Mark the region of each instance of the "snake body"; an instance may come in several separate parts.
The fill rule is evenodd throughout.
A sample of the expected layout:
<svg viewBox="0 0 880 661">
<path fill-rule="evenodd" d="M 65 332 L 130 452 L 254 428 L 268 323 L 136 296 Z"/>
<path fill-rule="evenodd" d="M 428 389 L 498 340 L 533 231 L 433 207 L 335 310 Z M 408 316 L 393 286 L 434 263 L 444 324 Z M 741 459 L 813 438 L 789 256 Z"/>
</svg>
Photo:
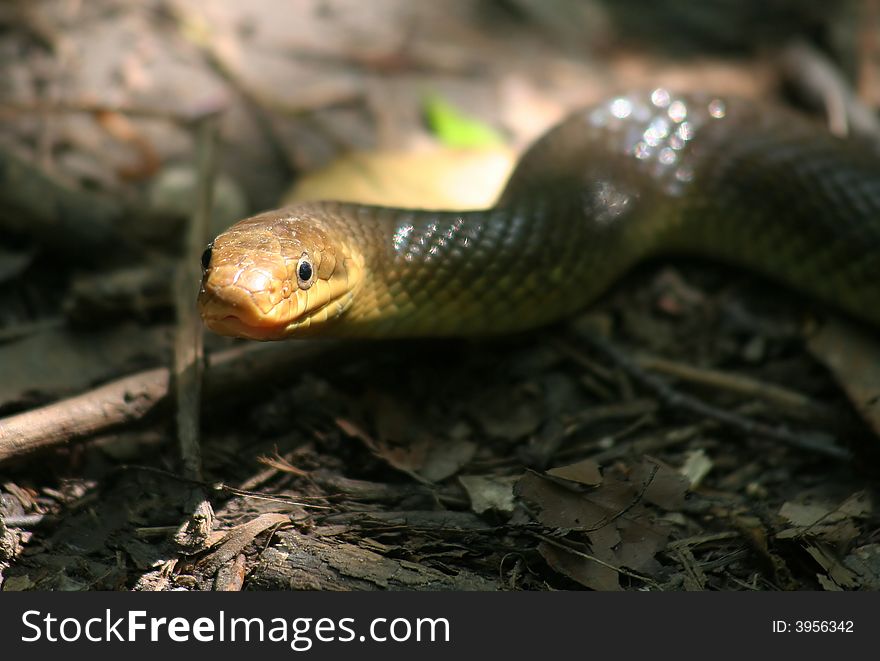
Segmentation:
<svg viewBox="0 0 880 661">
<path fill-rule="evenodd" d="M 204 276 L 198 302 L 206 325 L 218 333 L 264 340 L 311 334 L 376 337 L 484 335 L 524 330 L 568 316 L 585 307 L 639 260 L 662 253 L 697 255 L 745 267 L 833 305 L 873 325 L 880 326 L 880 157 L 858 140 L 835 138 L 814 122 L 791 111 L 734 98 L 675 94 L 661 89 L 621 96 L 576 113 L 547 133 L 521 159 L 494 208 L 462 212 L 405 209 L 334 202 L 304 203 L 268 212 L 241 221 L 216 238 L 203 257 Z"/>
</svg>

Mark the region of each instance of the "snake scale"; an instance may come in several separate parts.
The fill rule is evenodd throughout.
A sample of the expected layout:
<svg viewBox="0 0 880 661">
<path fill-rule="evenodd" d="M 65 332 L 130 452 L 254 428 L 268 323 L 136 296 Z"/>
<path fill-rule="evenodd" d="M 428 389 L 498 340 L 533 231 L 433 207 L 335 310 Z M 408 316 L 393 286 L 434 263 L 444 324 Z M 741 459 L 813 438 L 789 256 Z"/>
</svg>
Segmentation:
<svg viewBox="0 0 880 661">
<path fill-rule="evenodd" d="M 208 328 L 222 334 L 265 340 L 307 335 L 382 337 L 483 335 L 525 330 L 571 315 L 590 303 L 638 261 L 659 254 L 695 255 L 744 267 L 841 309 L 870 324 L 880 327 L 880 157 L 863 141 L 833 137 L 818 124 L 789 110 L 742 99 L 695 94 L 679 95 L 660 89 L 616 97 L 574 114 L 543 136 L 520 160 L 494 207 L 464 212 L 417 210 L 333 202 L 304 203 L 263 213 L 237 223 L 216 238 L 203 255 L 204 276 L 199 297 L 200 312 Z"/>
</svg>

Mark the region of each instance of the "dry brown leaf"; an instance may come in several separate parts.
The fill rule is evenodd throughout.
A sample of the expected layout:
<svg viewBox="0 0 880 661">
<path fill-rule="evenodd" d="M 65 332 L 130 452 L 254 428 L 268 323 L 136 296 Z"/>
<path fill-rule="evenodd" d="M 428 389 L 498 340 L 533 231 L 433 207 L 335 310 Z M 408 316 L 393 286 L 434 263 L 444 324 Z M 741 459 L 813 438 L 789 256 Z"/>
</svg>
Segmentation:
<svg viewBox="0 0 880 661">
<path fill-rule="evenodd" d="M 656 459 L 646 456 L 641 463 L 633 471 L 633 480 L 644 486 L 644 499 L 663 509 L 671 511 L 679 510 L 683 506 L 689 485 L 688 479 L 670 466 Z"/>
<path fill-rule="evenodd" d="M 810 556 L 821 566 L 826 573 L 828 579 L 841 588 L 846 588 L 851 589 L 859 587 L 859 582 L 857 574 L 848 568 L 829 550 L 822 545 L 814 544 L 806 544 L 805 549 Z"/>
<path fill-rule="evenodd" d="M 827 504 L 823 503 L 815 504 L 806 504 L 785 502 L 780 509 L 779 514 L 792 524 L 799 527 L 808 527 L 816 524 L 831 513 L 833 508 L 829 508 Z"/>
<path fill-rule="evenodd" d="M 612 568 L 576 554 L 568 552 L 555 546 L 542 542 L 538 547 L 539 552 L 551 568 L 564 575 L 589 588 L 600 591 L 620 591 L 619 573 Z"/>
<path fill-rule="evenodd" d="M 422 465 L 418 470 L 419 474 L 427 480 L 433 482 L 439 482 L 455 474 L 472 460 L 478 449 L 476 443 L 463 439 L 455 440 L 451 439 L 428 443 L 427 453 Z"/>
<path fill-rule="evenodd" d="M 853 494 L 840 504 L 819 501 L 810 503 L 785 502 L 779 510 L 780 515 L 794 526 L 781 531 L 777 535 L 777 539 L 795 539 L 803 537 L 810 537 L 823 540 L 843 549 L 861 533 L 856 521 L 868 517 L 872 511 L 872 505 L 868 493 L 861 491 Z"/>
<path fill-rule="evenodd" d="M 620 533 L 621 538 L 619 548 L 615 555 L 619 565 L 638 571 L 651 573 L 659 569 L 659 564 L 654 556 L 666 547 L 668 532 L 652 526 L 644 525 L 629 525 L 621 528 Z"/>
<path fill-rule="evenodd" d="M 343 418 L 336 418 L 335 423 L 345 434 L 362 442 L 377 458 L 381 459 L 394 468 L 403 472 L 419 482 L 426 481 L 415 471 L 424 464 L 424 459 L 427 453 L 427 445 L 414 443 L 397 446 L 390 446 L 378 441 L 353 422 Z"/>
<path fill-rule="evenodd" d="M 538 507 L 537 520 L 546 527 L 573 530 L 589 530 L 598 528 L 608 523 L 616 512 L 587 498 L 584 494 L 567 489 L 534 473 L 529 472 L 519 479 L 515 488 L 515 494 Z"/>
<path fill-rule="evenodd" d="M 665 548 L 669 535 L 668 525 L 657 521 L 646 503 L 677 505 L 683 501 L 687 480 L 669 467 L 647 457 L 642 463 L 622 477 L 613 472 L 604 474 L 601 484 L 591 489 L 567 488 L 558 475 L 544 477 L 529 472 L 517 482 L 515 493 L 538 510 L 535 515 L 538 522 L 547 527 L 584 534 L 589 541 L 590 555 L 616 568 L 624 568 L 650 573 L 660 568 L 655 555 Z M 592 566 L 595 562 L 571 552 L 547 550 L 541 552 L 551 565 L 577 581 L 596 589 L 609 589 L 610 573 Z M 580 468 L 568 471 L 577 478 L 590 471 L 589 462 Z M 570 482 L 574 488 L 579 483 Z"/>
<path fill-rule="evenodd" d="M 602 475 L 598 463 L 594 460 L 590 459 L 586 459 L 576 463 L 550 469 L 546 472 L 551 476 L 590 486 L 599 486 L 602 482 Z"/>
</svg>

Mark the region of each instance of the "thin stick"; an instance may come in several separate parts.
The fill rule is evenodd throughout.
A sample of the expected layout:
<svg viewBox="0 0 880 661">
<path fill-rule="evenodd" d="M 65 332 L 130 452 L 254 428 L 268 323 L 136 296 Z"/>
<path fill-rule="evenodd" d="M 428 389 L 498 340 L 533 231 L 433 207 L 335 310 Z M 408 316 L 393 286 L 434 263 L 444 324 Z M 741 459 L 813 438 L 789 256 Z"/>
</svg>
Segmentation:
<svg viewBox="0 0 880 661">
<path fill-rule="evenodd" d="M 784 75 L 812 100 L 821 102 L 825 110 L 830 132 L 843 137 L 853 132 L 864 135 L 876 136 L 880 135 L 880 120 L 874 114 L 858 97 L 848 82 L 835 65 L 823 54 L 805 42 L 796 41 L 782 51 L 781 64 Z"/>
<path fill-rule="evenodd" d="M 63 445 L 136 422 L 168 408 L 170 369 L 163 367 L 140 372 L 121 378 L 79 395 L 35 409 L 0 419 L 0 462 L 54 446 Z M 250 344 L 225 351 L 212 357 L 211 368 L 206 372 L 205 398 L 209 400 L 235 392 L 250 392 L 261 385 L 275 383 L 308 366 L 309 362 L 324 356 L 327 366 L 339 360 L 351 360 L 356 351 L 364 351 L 360 343 L 352 343 L 341 349 L 336 342 L 289 343 Z M 335 348 L 331 359 L 325 355 Z"/>
<path fill-rule="evenodd" d="M 5 460 L 56 445 L 64 444 L 72 440 L 89 436 L 145 417 L 163 402 L 168 393 L 169 369 L 159 368 L 138 373 L 115 381 L 83 394 L 46 406 L 0 420 L 0 464 Z"/>
<path fill-rule="evenodd" d="M 671 408 L 685 411 L 698 416 L 715 420 L 727 426 L 748 434 L 762 436 L 776 440 L 796 448 L 847 462 L 852 459 L 852 455 L 847 449 L 831 444 L 810 439 L 808 436 L 795 433 L 782 426 L 772 426 L 708 404 L 699 399 L 676 390 L 660 378 L 645 372 L 630 358 L 606 340 L 593 334 L 579 333 L 579 337 L 589 342 L 593 347 L 606 355 L 629 376 L 654 392 L 663 403 Z"/>
<path fill-rule="evenodd" d="M 204 364 L 203 329 L 196 310 L 195 301 L 201 275 L 199 256 L 209 239 L 214 177 L 216 168 L 217 113 L 202 119 L 199 124 L 197 145 L 198 159 L 198 198 L 195 212 L 190 222 L 187 243 L 182 262 L 177 268 L 175 304 L 178 322 L 175 340 L 174 369 L 176 392 L 176 422 L 185 476 L 201 480 L 201 457 L 199 439 L 199 414 Z"/>
<path fill-rule="evenodd" d="M 642 369 L 661 373 L 682 380 L 763 400 L 784 407 L 790 412 L 804 419 L 817 419 L 832 420 L 835 416 L 834 412 L 827 407 L 804 394 L 775 384 L 765 382 L 746 376 L 713 369 L 702 368 L 660 357 L 644 354 L 639 354 L 634 357 L 634 362 Z"/>
<path fill-rule="evenodd" d="M 877 70 L 876 57 L 878 49 L 877 29 L 880 17 L 880 3 L 876 0 L 863 0 L 860 4 L 860 19 L 857 37 L 857 52 L 858 60 L 857 81 L 858 97 L 870 107 L 875 107 L 879 101 L 877 93 Z"/>
<path fill-rule="evenodd" d="M 196 207 L 191 219 L 182 261 L 177 268 L 175 305 L 177 317 L 174 358 L 174 374 L 176 398 L 176 423 L 184 475 L 195 480 L 202 480 L 202 465 L 200 439 L 200 420 L 202 381 L 204 366 L 203 329 L 195 304 L 201 274 L 199 257 L 209 239 L 210 223 L 216 167 L 216 149 L 219 113 L 215 112 L 200 119 L 198 126 L 197 149 L 197 170 L 198 174 Z M 186 506 L 190 514 L 173 537 L 182 548 L 192 551 L 199 549 L 205 544 L 213 528 L 214 512 L 204 488 L 193 488 L 187 498 Z"/>
</svg>

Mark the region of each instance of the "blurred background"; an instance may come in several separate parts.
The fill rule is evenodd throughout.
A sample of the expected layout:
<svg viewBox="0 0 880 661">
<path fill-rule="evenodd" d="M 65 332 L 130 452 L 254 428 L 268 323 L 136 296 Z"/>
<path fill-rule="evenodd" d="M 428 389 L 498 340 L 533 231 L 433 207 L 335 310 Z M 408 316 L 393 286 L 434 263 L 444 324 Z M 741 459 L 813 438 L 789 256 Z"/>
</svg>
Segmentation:
<svg viewBox="0 0 880 661">
<path fill-rule="evenodd" d="M 254 2 L 165 0 L 131 3 L 108 0 L 8 2 L 1 7 L 0 145 L 51 176 L 85 190 L 107 194 L 128 207 L 138 219 L 133 231 L 168 237 L 168 212 L 182 204 L 175 196 L 194 160 L 193 139 L 186 122 L 207 110 L 222 109 L 221 219 L 277 205 L 292 180 L 354 150 L 415 149 L 437 141 L 425 119 L 426 100 L 432 94 L 495 130 L 515 149 L 521 148 L 571 109 L 625 89 L 663 85 L 682 91 L 695 88 L 765 98 L 802 85 L 782 56 L 794 43 L 806 44 L 830 58 L 869 105 L 877 101 L 874 2 L 687 0 L 604 2 L 597 0 L 452 0 L 441 4 L 386 0 L 364 3 L 353 0 L 258 0 Z M 143 215 L 156 216 L 144 227 Z"/>
</svg>

